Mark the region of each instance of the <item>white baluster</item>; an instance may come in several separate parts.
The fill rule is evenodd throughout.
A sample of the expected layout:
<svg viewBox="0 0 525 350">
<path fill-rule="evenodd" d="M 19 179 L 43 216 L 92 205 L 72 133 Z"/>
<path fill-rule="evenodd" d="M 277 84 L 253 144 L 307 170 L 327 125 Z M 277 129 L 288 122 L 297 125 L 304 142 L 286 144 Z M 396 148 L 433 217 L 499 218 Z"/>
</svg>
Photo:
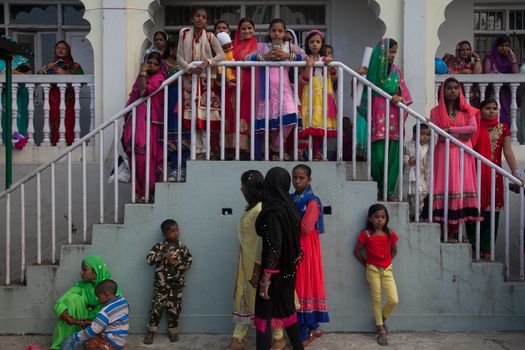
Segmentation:
<svg viewBox="0 0 525 350">
<path fill-rule="evenodd" d="M 95 102 L 94 104 L 95 98 L 94 87 L 94 83 L 88 83 L 88 86 L 90 94 L 90 108 L 89 106 L 90 112 L 90 126 L 89 131 L 90 131 L 94 130 L 95 126 Z"/>
<path fill-rule="evenodd" d="M 466 101 L 470 104 L 470 95 L 471 89 L 473 84 L 471 83 L 464 83 L 463 85 L 464 89 L 464 93 Z"/>
<path fill-rule="evenodd" d="M 516 144 L 518 143 L 517 136 L 517 119 L 516 121 L 517 113 L 517 104 L 516 100 L 517 90 L 520 84 L 516 83 L 511 83 L 510 85 L 511 93 L 511 97 L 510 116 L 511 120 L 510 121 L 510 128 L 511 138 L 512 142 Z M 525 106 L 522 106 L 522 108 L 525 108 Z"/>
<path fill-rule="evenodd" d="M 79 83 L 73 83 L 72 85 L 74 92 L 75 101 L 74 110 L 75 119 L 74 132 L 74 141 L 77 141 L 80 137 L 81 130 L 80 123 L 80 97 L 79 92 L 81 84 Z"/>
<path fill-rule="evenodd" d="M 26 231 L 25 214 L 25 186 L 23 183 L 20 187 L 20 195 L 21 205 L 20 209 L 21 209 L 20 215 L 21 224 L 20 228 L 21 250 L 21 257 L 20 255 L 21 263 L 21 282 L 24 282 L 25 278 L 26 257 L 25 256 Z"/>
<path fill-rule="evenodd" d="M 17 123 L 18 111 L 17 97 L 18 91 L 18 84 L 16 83 L 12 83 L 12 129 L 12 133 L 18 132 L 18 127 Z"/>
<path fill-rule="evenodd" d="M 494 97 L 496 100 L 498 104 L 498 109 L 499 115 L 501 115 L 501 111 L 500 96 L 500 91 L 503 84 L 501 83 L 495 83 L 493 84 L 494 92 Z"/>
<path fill-rule="evenodd" d="M 51 163 L 51 247 L 52 263 L 55 264 L 56 252 L 56 184 L 55 167 L 55 163 Z"/>
<path fill-rule="evenodd" d="M 435 104 L 436 106 L 439 102 L 439 91 L 441 83 L 437 82 L 435 84 L 435 89 L 434 93 L 435 99 Z"/>
<path fill-rule="evenodd" d="M 65 96 L 67 85 L 68 84 L 57 84 L 58 87 L 60 91 L 60 104 L 59 111 L 60 109 L 59 124 L 59 137 L 58 144 L 62 146 L 66 145 L 65 134 L 66 130 L 65 125 L 66 105 Z"/>
<path fill-rule="evenodd" d="M 26 84 L 26 87 L 28 91 L 28 98 L 29 96 L 28 105 L 28 121 L 27 130 L 28 144 L 33 145 L 34 143 L 34 134 L 35 130 L 34 125 L 34 98 L 35 84 L 29 83 L 31 84 Z"/>
<path fill-rule="evenodd" d="M 39 266 L 42 262 L 42 214 L 41 191 L 41 172 L 38 172 L 36 180 L 37 184 L 37 191 L 36 196 L 37 204 L 37 208 L 36 212 L 37 216 L 37 225 L 36 229 L 37 233 L 37 263 Z"/>
<path fill-rule="evenodd" d="M 481 103 L 484 99 L 485 101 L 485 95 L 486 89 L 488 85 L 488 83 L 479 83 L 478 86 L 479 86 L 480 94 L 480 101 Z"/>
<path fill-rule="evenodd" d="M 44 95 L 44 102 L 43 107 L 44 115 L 43 138 L 42 145 L 46 146 L 50 146 L 50 130 L 51 130 L 49 114 L 50 114 L 49 98 L 50 84 L 45 83 L 47 84 L 42 84 L 42 87 Z"/>
</svg>

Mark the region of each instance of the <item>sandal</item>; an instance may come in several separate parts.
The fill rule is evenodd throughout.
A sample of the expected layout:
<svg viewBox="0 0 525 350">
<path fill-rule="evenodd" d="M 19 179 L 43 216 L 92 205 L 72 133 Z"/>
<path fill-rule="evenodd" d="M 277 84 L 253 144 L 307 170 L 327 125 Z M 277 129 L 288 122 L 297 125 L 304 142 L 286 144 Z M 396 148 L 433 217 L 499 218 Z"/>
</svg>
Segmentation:
<svg viewBox="0 0 525 350">
<path fill-rule="evenodd" d="M 240 340 L 236 338 L 232 338 L 232 340 L 230 344 L 226 350 L 243 350 L 245 346 L 245 344 L 244 340 Z M 278 347 L 277 349 L 279 349 Z"/>
<path fill-rule="evenodd" d="M 303 340 L 303 347 L 306 347 L 312 343 L 315 339 L 314 334 L 313 336 L 313 332 L 309 332 L 308 337 L 304 342 Z"/>
<path fill-rule="evenodd" d="M 147 345 L 151 345 L 153 342 L 153 338 L 155 334 L 156 333 L 150 332 L 148 332 L 144 338 L 143 343 Z"/>
<path fill-rule="evenodd" d="M 382 346 L 386 346 L 388 345 L 388 341 L 386 333 L 386 331 L 384 330 L 377 332 L 376 338 L 378 345 Z"/>
<path fill-rule="evenodd" d="M 288 345 L 283 336 L 283 338 L 275 340 L 273 340 L 271 348 L 271 350 L 284 350 L 288 348 Z"/>
<path fill-rule="evenodd" d="M 206 153 L 202 152 L 203 153 L 197 153 L 196 156 L 196 160 L 206 160 Z"/>
<path fill-rule="evenodd" d="M 323 336 L 324 335 L 324 331 L 320 328 L 319 328 L 312 332 L 312 333 L 315 338 L 319 338 Z"/>
</svg>

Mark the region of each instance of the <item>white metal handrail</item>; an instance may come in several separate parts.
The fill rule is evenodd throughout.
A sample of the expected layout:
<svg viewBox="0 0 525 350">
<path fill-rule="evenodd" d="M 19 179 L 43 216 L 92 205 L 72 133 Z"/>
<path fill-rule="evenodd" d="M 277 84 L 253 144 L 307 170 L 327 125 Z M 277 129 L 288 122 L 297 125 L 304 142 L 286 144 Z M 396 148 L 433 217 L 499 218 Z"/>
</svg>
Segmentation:
<svg viewBox="0 0 525 350">
<path fill-rule="evenodd" d="M 6 284 L 10 283 L 11 256 L 12 208 L 11 204 L 15 190 L 20 192 L 21 281 L 24 277 L 26 262 L 27 218 L 25 198 L 29 181 L 36 177 L 37 220 L 36 227 L 37 253 L 36 264 L 42 264 L 42 219 L 44 215 L 42 205 L 42 173 L 51 167 L 51 263 L 56 261 L 56 245 L 57 220 L 55 211 L 58 203 L 55 197 L 55 168 L 59 161 L 67 156 L 67 242 L 72 243 L 74 231 L 72 219 L 73 212 L 72 153 L 79 148 L 82 153 L 82 226 L 82 241 L 87 242 L 87 223 L 86 146 L 87 142 L 98 137 L 99 155 L 99 223 L 104 223 L 106 214 L 104 203 L 104 130 L 113 126 L 113 169 L 118 169 L 119 122 L 125 115 L 130 115 L 132 124 L 132 144 L 134 144 L 138 105 L 146 104 L 146 124 L 145 201 L 150 201 L 148 190 L 151 152 L 150 145 L 151 97 L 163 92 L 163 165 L 163 181 L 167 181 L 168 89 L 172 86 L 177 86 L 179 108 L 178 131 L 182 131 L 182 97 L 183 79 L 190 79 L 191 88 L 191 143 L 190 160 L 197 159 L 196 129 L 197 107 L 196 102 L 197 76 L 193 75 L 189 78 L 181 71 L 168 79 L 151 95 L 139 99 L 125 108 L 72 144 L 49 162 L 39 167 L 18 181 L 9 189 L 0 193 L 0 200 L 5 200 L 6 246 Z M 278 69 L 279 117 L 278 129 L 272 141 L 278 140 L 279 160 L 285 159 L 283 117 L 284 68 L 292 67 L 295 81 L 292 91 L 297 109 L 299 90 L 299 70 L 306 62 L 240 62 L 224 61 L 216 65 L 236 69 L 237 86 L 234 90 L 236 95 L 249 92 L 240 90 L 241 69 L 249 69 L 251 78 L 250 95 L 251 106 L 250 125 L 250 160 L 256 159 L 255 148 L 256 137 L 264 132 L 264 160 L 270 160 L 270 93 L 270 75 L 271 69 Z M 328 67 L 337 69 L 337 160 L 342 161 L 344 93 L 344 73 L 351 76 L 353 101 L 353 124 L 357 125 L 357 85 L 364 84 L 368 98 L 367 128 L 368 132 L 367 155 L 371 155 L 371 100 L 372 92 L 389 101 L 392 97 L 340 62 L 332 62 Z M 505 177 L 505 182 L 518 184 L 523 197 L 523 186 L 519 179 L 491 162 L 453 137 L 407 106 L 399 102 L 400 112 L 400 125 L 404 125 L 403 112 L 407 112 L 416 122 L 428 124 L 431 130 L 431 163 L 433 167 L 433 147 L 436 135 L 444 137 L 448 151 L 451 143 L 460 148 L 462 157 L 466 153 L 476 158 L 478 171 L 478 198 L 481 191 L 479 170 L 482 163 L 492 168 L 493 174 L 498 173 Z M 323 98 L 323 123 L 322 158 L 327 161 L 327 99 L 328 69 L 323 63 L 316 63 L 315 68 L 322 68 L 322 83 L 325 92 Z M 225 159 L 225 95 L 226 85 L 225 74 L 221 75 L 220 117 L 220 160 Z M 211 96 L 207 94 L 205 106 L 206 129 L 202 132 L 205 136 L 205 159 L 211 160 L 210 142 Z M 257 68 L 265 71 L 264 89 L 258 95 L 264 94 L 264 104 L 256 111 L 255 80 Z M 135 146 L 131 149 L 131 202 L 136 202 L 135 190 L 137 182 Z M 113 222 L 118 222 L 120 201 L 118 181 L 116 173 L 113 185 Z M 235 119 L 235 159 L 240 160 L 239 98 L 237 97 Z M 181 181 L 182 159 L 182 134 L 178 132 L 176 143 L 178 159 L 176 170 Z M 356 127 L 353 128 L 352 176 L 357 180 L 356 143 Z M 264 130 L 255 134 L 255 115 L 259 111 L 259 117 L 264 119 Z M 299 160 L 297 126 L 294 130 L 293 159 Z M 205 83 L 209 92 L 212 84 L 211 67 L 207 67 Z M 524 202 L 522 197 L 520 209 L 520 226 L 523 233 L 525 222 L 523 215 Z M 399 197 L 403 198 L 402 170 L 399 174 Z M 371 156 L 367 158 L 367 175 L 371 178 Z M 520 276 L 523 280 L 523 253 L 520 257 Z M 307 141 L 310 157 L 312 153 L 312 136 Z M 508 215 L 506 215 L 505 238 L 509 235 Z M 308 90 L 311 98 L 312 92 L 312 79 L 308 79 Z M 403 163 L 402 149 L 399 154 L 400 170 Z M 384 178 L 388 178 L 388 167 L 385 161 Z M 386 201 L 386 180 L 382 197 Z M 432 204 L 429 204 L 429 215 L 432 219 Z M 520 237 L 520 248 L 523 252 L 523 239 Z M 400 128 L 400 139 L 403 140 L 403 128 Z M 479 242 L 476 255 L 479 260 Z M 506 258 L 506 270 L 508 274 L 508 259 Z M 312 119 L 311 115 L 301 117 Z M 388 155 L 388 141 L 385 145 Z M 193 62 L 194 67 L 201 62 Z M 447 242 L 446 229 L 444 237 Z M 420 137 L 417 131 L 416 140 Z M 387 102 L 387 116 L 389 107 Z"/>
</svg>

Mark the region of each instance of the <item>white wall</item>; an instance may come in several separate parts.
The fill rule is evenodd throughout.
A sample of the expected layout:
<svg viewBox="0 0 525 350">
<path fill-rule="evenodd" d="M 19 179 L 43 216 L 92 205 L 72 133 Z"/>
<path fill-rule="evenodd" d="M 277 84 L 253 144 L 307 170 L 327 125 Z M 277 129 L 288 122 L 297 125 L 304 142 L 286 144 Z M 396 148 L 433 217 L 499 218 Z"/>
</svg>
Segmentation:
<svg viewBox="0 0 525 350">
<path fill-rule="evenodd" d="M 473 23 L 473 13 L 474 5 L 488 5 L 493 4 L 497 6 L 514 5 L 519 4 L 525 7 L 525 2 L 521 0 L 507 0 L 503 1 L 493 0 L 454 0 L 446 9 L 445 13 L 446 21 L 440 26 L 438 34 L 441 42 L 436 52 L 436 56 L 441 57 L 446 53 L 455 53 L 455 48 L 457 43 L 463 40 L 467 40 L 472 43 L 474 42 Z"/>
</svg>

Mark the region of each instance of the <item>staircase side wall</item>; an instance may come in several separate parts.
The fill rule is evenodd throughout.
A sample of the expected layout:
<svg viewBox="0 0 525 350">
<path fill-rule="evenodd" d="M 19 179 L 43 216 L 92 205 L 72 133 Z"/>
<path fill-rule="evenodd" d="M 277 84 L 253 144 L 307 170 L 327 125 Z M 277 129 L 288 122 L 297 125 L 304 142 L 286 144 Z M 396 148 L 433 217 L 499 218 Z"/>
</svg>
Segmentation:
<svg viewBox="0 0 525 350">
<path fill-rule="evenodd" d="M 153 268 L 147 265 L 144 258 L 153 244 L 161 239 L 159 223 L 168 217 L 179 221 L 183 239 L 193 254 L 194 264 L 187 273 L 180 324 L 182 332 L 210 332 L 227 333 L 232 331 L 231 310 L 235 271 L 239 248 L 236 226 L 245 204 L 239 189 L 241 173 L 248 169 L 258 169 L 265 173 L 275 162 L 189 162 L 188 183 L 157 184 L 156 205 L 126 205 L 124 225 L 95 225 L 92 245 L 65 246 L 62 250 L 60 267 L 33 266 L 28 269 L 28 287 L 0 288 L 0 333 L 51 333 L 54 325 L 52 307 L 55 299 L 78 279 L 81 259 L 86 255 L 95 254 L 104 256 L 131 307 L 131 332 L 144 332 L 152 292 Z M 390 329 L 418 331 L 525 330 L 525 284 L 504 283 L 502 265 L 498 263 L 471 263 L 469 246 L 465 244 L 440 244 L 438 224 L 408 224 L 406 203 L 389 204 L 390 225 L 399 236 L 399 253 L 394 262 L 394 272 L 399 292 L 400 302 L 389 323 Z M 376 200 L 376 185 L 372 182 L 347 182 L 345 167 L 334 163 L 314 163 L 312 186 L 326 206 L 332 206 L 332 215 L 325 216 L 326 232 L 321 237 L 325 276 L 331 322 L 323 327 L 328 331 L 370 331 L 374 328 L 368 288 L 363 269 L 352 256 L 355 239 L 365 223 L 366 210 Z M 222 215 L 222 208 L 232 208 L 232 215 Z M 291 170 L 295 163 L 279 163 Z"/>
</svg>

